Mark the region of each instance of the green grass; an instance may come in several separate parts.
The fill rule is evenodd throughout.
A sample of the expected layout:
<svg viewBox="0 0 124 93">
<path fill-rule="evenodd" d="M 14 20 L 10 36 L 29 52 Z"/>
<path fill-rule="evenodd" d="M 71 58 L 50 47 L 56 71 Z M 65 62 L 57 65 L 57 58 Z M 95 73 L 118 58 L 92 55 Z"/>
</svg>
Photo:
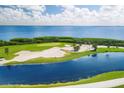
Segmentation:
<svg viewBox="0 0 124 93">
<path fill-rule="evenodd" d="M 55 46 L 60 46 L 58 47 L 64 46 L 65 43 L 41 43 L 39 44 L 30 44 L 22 45 L 18 45 L 8 46 L 0 47 L 0 57 L 2 57 L 9 60 L 10 59 L 14 58 L 16 56 L 15 53 L 23 50 L 37 51 L 41 51 Z M 5 47 L 9 48 L 9 52 L 7 55 L 4 51 Z"/>
<path fill-rule="evenodd" d="M 122 78 L 124 77 L 124 71 L 113 71 L 115 72 L 110 72 L 97 75 L 96 76 L 85 79 L 82 79 L 78 81 L 69 82 L 63 83 L 58 83 L 60 82 L 53 84 L 45 84 L 31 85 L 0 85 L 0 88 L 41 88 L 56 87 L 61 86 L 76 85 L 83 84 L 97 82 L 109 80 L 113 79 Z"/>
<path fill-rule="evenodd" d="M 124 52 L 124 49 L 120 48 L 100 48 L 96 50 L 98 51 L 96 52 Z"/>
<path fill-rule="evenodd" d="M 96 53 L 111 52 L 124 52 L 124 49 L 114 48 L 99 48 L 99 50 L 98 48 L 96 52 L 94 51 L 90 51 L 75 53 L 67 53 L 66 56 L 59 58 L 37 58 L 22 62 L 9 62 L 4 65 L 10 65 L 25 64 L 34 64 L 38 63 L 36 64 L 41 63 L 51 63 L 58 62 L 62 62 L 70 60 L 77 58 L 78 58 L 88 55 Z"/>
</svg>

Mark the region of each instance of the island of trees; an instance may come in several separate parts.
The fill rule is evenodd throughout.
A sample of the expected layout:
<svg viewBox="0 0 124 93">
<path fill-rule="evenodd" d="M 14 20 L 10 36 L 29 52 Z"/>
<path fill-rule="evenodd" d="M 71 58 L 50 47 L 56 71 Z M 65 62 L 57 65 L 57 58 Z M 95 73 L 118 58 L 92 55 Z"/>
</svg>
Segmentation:
<svg viewBox="0 0 124 93">
<path fill-rule="evenodd" d="M 29 38 L 17 38 L 11 39 L 8 41 L 0 40 L 0 46 L 16 45 L 18 45 L 31 44 L 40 43 L 55 42 L 65 42 L 69 43 L 82 44 L 91 44 L 95 47 L 98 45 L 104 45 L 109 47 L 110 46 L 118 46 L 116 47 L 120 46 L 124 47 L 124 40 L 107 39 L 101 38 L 82 38 L 68 37 L 64 37 L 50 36 L 45 36 L 43 37 Z"/>
</svg>

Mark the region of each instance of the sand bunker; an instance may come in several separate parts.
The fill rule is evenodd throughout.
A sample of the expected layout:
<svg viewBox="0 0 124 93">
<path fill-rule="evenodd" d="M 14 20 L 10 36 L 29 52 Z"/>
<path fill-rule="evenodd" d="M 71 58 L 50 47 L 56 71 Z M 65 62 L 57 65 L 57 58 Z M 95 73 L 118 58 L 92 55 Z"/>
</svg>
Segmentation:
<svg viewBox="0 0 124 93">
<path fill-rule="evenodd" d="M 95 49 L 91 46 L 93 45 L 83 45 L 85 44 L 81 45 L 79 51 L 77 52 L 83 52 L 93 50 Z"/>
<path fill-rule="evenodd" d="M 20 62 L 29 60 L 35 58 L 43 57 L 44 58 L 48 58 L 61 57 L 65 57 L 63 56 L 67 53 L 63 51 L 62 52 L 61 48 L 57 47 L 55 47 L 42 51 L 35 52 L 29 51 L 21 51 L 15 54 L 17 55 L 19 56 L 17 56 L 10 61 L 16 61 Z"/>
</svg>

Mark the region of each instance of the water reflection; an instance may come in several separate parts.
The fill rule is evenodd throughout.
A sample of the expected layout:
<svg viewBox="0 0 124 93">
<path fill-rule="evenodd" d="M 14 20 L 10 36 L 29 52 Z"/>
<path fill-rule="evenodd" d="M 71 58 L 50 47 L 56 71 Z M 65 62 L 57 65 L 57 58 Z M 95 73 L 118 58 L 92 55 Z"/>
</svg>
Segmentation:
<svg viewBox="0 0 124 93">
<path fill-rule="evenodd" d="M 95 54 L 90 55 L 93 57 L 96 57 L 97 55 L 97 53 Z"/>
<path fill-rule="evenodd" d="M 11 70 L 11 66 L 9 65 L 5 67 L 9 70 Z"/>
</svg>

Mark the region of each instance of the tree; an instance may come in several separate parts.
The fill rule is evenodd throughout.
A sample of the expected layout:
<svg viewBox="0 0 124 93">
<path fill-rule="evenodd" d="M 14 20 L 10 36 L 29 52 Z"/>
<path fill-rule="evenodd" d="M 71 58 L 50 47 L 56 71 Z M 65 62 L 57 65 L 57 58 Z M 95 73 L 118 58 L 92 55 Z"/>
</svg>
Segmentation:
<svg viewBox="0 0 124 93">
<path fill-rule="evenodd" d="M 92 46 L 94 49 L 95 52 L 97 49 L 97 44 L 93 44 Z"/>
<path fill-rule="evenodd" d="M 107 45 L 107 48 L 110 48 L 110 45 Z"/>
<path fill-rule="evenodd" d="M 10 42 L 13 43 L 14 42 L 16 44 L 27 44 L 34 43 L 31 41 L 34 41 L 30 38 L 13 38 L 15 39 L 11 39 Z"/>
<path fill-rule="evenodd" d="M 9 52 L 9 48 L 7 46 L 4 50 L 5 54 L 8 54 Z"/>
<path fill-rule="evenodd" d="M 75 44 L 74 46 L 73 44 L 74 51 L 78 51 L 80 49 L 80 45 Z"/>
</svg>

